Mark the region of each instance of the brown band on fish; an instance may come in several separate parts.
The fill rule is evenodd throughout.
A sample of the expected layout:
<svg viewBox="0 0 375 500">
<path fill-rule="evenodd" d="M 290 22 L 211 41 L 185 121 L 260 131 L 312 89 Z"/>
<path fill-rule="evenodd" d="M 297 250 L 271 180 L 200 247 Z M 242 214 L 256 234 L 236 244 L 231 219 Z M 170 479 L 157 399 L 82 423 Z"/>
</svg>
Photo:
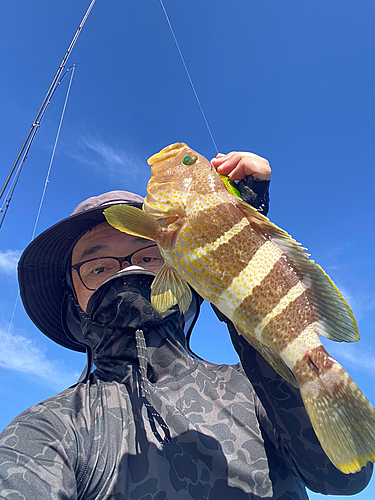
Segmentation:
<svg viewBox="0 0 375 500">
<path fill-rule="evenodd" d="M 307 292 L 305 291 L 292 302 L 279 314 L 268 322 L 266 329 L 268 336 L 273 339 L 279 350 L 284 349 L 291 341 L 295 339 L 310 325 L 315 322 L 315 318 L 310 307 Z"/>
<path fill-rule="evenodd" d="M 233 210 L 231 204 L 223 203 L 222 204 L 212 207 L 207 208 L 192 216 L 189 222 L 192 246 L 194 246 L 194 248 L 201 247 L 208 243 L 212 243 L 222 235 L 229 231 L 244 218 L 243 214 L 238 211 Z M 220 225 L 220 232 L 218 235 L 216 223 Z"/>
<path fill-rule="evenodd" d="M 244 300 L 243 308 L 249 308 L 253 317 L 261 318 L 272 311 L 287 293 L 291 289 L 299 283 L 299 278 L 293 269 L 289 266 L 287 264 L 283 256 L 274 265 L 272 269 L 259 285 L 254 287 L 251 295 Z"/>
<path fill-rule="evenodd" d="M 219 261 L 223 263 L 223 266 L 228 266 L 227 262 L 231 262 L 231 276 L 235 275 L 239 275 L 242 270 L 246 267 L 261 245 L 257 244 L 260 243 L 253 240 L 256 238 L 246 239 L 247 244 L 246 249 L 246 256 L 249 260 L 245 261 L 243 258 L 243 249 L 244 233 L 247 233 L 252 230 L 247 226 L 241 231 L 230 238 L 228 242 L 221 244 L 217 249 L 209 251 L 210 258 L 219 259 Z"/>
<path fill-rule="evenodd" d="M 325 371 L 331 369 L 336 362 L 328 353 L 323 346 L 314 348 L 310 351 L 308 355 L 310 363 L 312 363 L 318 367 L 320 371 Z"/>
<path fill-rule="evenodd" d="M 305 356 L 293 367 L 293 372 L 297 380 L 299 380 L 302 385 L 307 383 L 309 381 L 317 381 L 317 376 L 322 385 L 326 384 L 332 397 L 341 391 L 350 381 L 354 383 L 342 366 L 330 356 L 323 346 L 321 346 L 307 352 Z"/>
<path fill-rule="evenodd" d="M 181 250 L 175 253 L 175 258 L 179 259 L 180 257 L 184 258 L 186 262 L 185 266 L 187 266 L 194 270 L 198 271 L 211 281 L 211 286 L 217 286 L 221 288 L 215 292 L 220 294 L 220 289 L 228 289 L 232 282 L 233 274 L 238 275 L 247 267 L 248 263 L 242 258 L 241 251 L 241 245 L 244 237 L 241 229 L 238 234 L 234 234 L 227 243 L 220 243 L 217 247 L 213 246 L 201 247 L 189 251 L 189 255 L 184 255 L 184 244 L 183 239 L 187 239 L 186 235 L 180 234 Z M 209 267 L 209 260 L 213 258 L 217 259 L 218 264 L 216 273 L 211 273 L 208 271 Z M 258 249 L 258 245 L 254 245 L 247 249 L 247 257 L 256 253 Z M 230 270 L 225 266 L 228 258 L 232 263 Z"/>
</svg>

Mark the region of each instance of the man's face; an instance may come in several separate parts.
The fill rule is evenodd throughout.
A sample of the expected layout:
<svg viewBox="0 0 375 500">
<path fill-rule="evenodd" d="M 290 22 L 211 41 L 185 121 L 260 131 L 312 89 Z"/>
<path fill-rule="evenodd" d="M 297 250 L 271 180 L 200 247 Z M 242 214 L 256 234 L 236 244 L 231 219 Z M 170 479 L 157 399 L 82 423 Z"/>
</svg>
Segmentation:
<svg viewBox="0 0 375 500">
<path fill-rule="evenodd" d="M 150 240 L 132 236 L 117 230 L 105 222 L 95 227 L 83 235 L 78 241 L 73 249 L 71 263 L 73 265 L 91 259 L 99 259 L 103 257 L 124 257 L 151 244 Z M 79 305 L 83 311 L 86 311 L 87 304 L 94 290 L 88 290 L 81 281 L 76 271 L 72 269 L 72 279 Z M 161 258 L 155 273 L 161 268 L 163 262 Z"/>
</svg>

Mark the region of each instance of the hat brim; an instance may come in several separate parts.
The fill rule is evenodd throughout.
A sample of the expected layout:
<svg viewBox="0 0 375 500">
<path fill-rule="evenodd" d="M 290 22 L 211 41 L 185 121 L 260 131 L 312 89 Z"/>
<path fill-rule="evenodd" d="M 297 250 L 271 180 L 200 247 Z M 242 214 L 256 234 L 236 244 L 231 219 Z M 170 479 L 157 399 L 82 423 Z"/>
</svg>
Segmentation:
<svg viewBox="0 0 375 500">
<path fill-rule="evenodd" d="M 59 222 L 42 233 L 30 243 L 21 256 L 18 266 L 20 293 L 25 310 L 38 329 L 55 342 L 69 349 L 85 353 L 85 347 L 68 336 L 65 332 L 62 325 L 62 318 L 65 313 L 64 307 L 66 291 L 64 281 L 67 267 L 74 245 L 83 234 L 95 226 L 106 221 L 102 211 L 107 207 L 103 205 L 71 216 Z M 118 200 L 116 203 L 123 203 L 141 208 L 143 204 Z"/>
</svg>

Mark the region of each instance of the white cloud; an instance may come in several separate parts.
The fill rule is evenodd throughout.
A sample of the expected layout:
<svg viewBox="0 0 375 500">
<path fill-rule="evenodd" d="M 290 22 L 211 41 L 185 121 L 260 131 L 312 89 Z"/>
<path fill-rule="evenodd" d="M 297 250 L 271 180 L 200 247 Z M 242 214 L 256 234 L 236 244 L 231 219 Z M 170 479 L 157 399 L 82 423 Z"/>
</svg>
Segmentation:
<svg viewBox="0 0 375 500">
<path fill-rule="evenodd" d="M 123 149 L 114 147 L 102 141 L 99 137 L 85 136 L 78 139 L 78 145 L 81 151 L 67 152 L 68 155 L 83 163 L 100 169 L 101 172 L 105 172 L 112 176 L 134 176 L 138 175 L 141 170 L 146 172 L 147 165 L 134 155 Z"/>
<path fill-rule="evenodd" d="M 45 352 L 37 346 L 36 342 L 31 340 L 24 335 L 8 332 L 4 327 L 0 327 L 0 367 L 5 369 L 12 370 L 22 373 L 29 376 L 34 380 L 43 385 L 51 388 L 55 390 L 60 391 L 73 384 L 77 381 L 79 374 L 75 373 L 69 372 L 62 362 L 58 361 L 49 360 Z"/>
<path fill-rule="evenodd" d="M 338 284 L 338 287 L 341 293 L 351 308 L 357 320 L 360 320 L 365 317 L 367 313 L 375 311 L 375 294 L 373 290 L 364 288 L 363 290 L 355 290 L 354 292 L 346 286 Z"/>
<path fill-rule="evenodd" d="M 0 251 L 0 272 L 8 275 L 12 275 L 16 273 L 18 261 L 21 255 L 21 251 L 15 250 L 6 250 L 4 251 Z"/>
<path fill-rule="evenodd" d="M 332 342 L 320 337 L 320 339 L 327 350 L 339 363 L 344 365 L 345 368 L 354 370 L 362 372 L 375 379 L 374 364 L 375 352 L 373 347 L 369 345 L 353 343 L 340 343 Z"/>
<path fill-rule="evenodd" d="M 337 281 L 337 285 L 341 293 L 350 306 L 357 321 L 362 340 L 356 343 L 344 343 L 332 342 L 321 337 L 320 338 L 324 346 L 331 355 L 349 371 L 354 370 L 361 372 L 375 380 L 374 362 L 375 356 L 375 349 L 372 344 L 369 344 L 369 340 L 364 340 L 366 337 L 365 332 L 372 330 L 373 316 L 375 309 L 375 294 L 373 289 L 364 285 L 362 290 L 358 288 L 354 289 L 352 286 L 343 285 Z"/>
<path fill-rule="evenodd" d="M 128 162 L 127 154 L 123 151 L 117 151 L 111 146 L 104 143 L 98 139 L 89 138 L 85 138 L 81 140 L 81 144 L 83 148 L 87 148 L 93 151 L 99 155 L 106 163 L 116 165 L 120 167 L 126 167 Z"/>
</svg>

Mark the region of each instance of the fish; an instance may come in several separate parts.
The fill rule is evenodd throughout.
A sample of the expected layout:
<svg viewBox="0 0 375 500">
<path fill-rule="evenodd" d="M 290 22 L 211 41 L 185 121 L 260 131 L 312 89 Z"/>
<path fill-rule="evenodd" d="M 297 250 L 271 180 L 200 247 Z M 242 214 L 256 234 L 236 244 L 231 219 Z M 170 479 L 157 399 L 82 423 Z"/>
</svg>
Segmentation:
<svg viewBox="0 0 375 500">
<path fill-rule="evenodd" d="M 149 158 L 151 174 L 142 210 L 126 205 L 113 206 L 105 210 L 104 214 L 109 224 L 122 232 L 156 241 L 165 262 L 151 285 L 151 299 L 153 307 L 161 313 L 178 304 L 182 313 L 188 309 L 192 296 L 190 285 L 202 297 L 216 306 L 234 325 L 238 333 L 246 339 L 283 378 L 298 388 L 315 433 L 329 459 L 344 474 L 358 472 L 368 461 L 375 462 L 375 409 L 346 371 L 323 347 L 319 334 L 333 341 L 352 342 L 359 340 L 358 328 L 352 311 L 337 287 L 323 269 L 312 260 L 304 248 L 285 231 L 227 189 L 223 181 L 207 159 L 183 143 L 174 143 Z"/>
</svg>

